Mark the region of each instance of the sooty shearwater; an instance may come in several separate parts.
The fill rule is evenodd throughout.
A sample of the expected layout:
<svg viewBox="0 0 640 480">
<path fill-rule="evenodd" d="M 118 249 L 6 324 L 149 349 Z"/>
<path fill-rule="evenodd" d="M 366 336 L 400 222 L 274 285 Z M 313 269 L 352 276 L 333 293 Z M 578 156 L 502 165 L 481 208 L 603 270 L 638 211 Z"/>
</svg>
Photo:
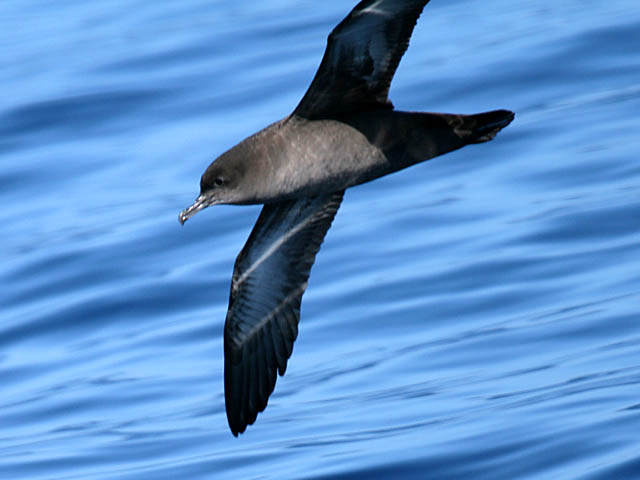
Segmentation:
<svg viewBox="0 0 640 480">
<path fill-rule="evenodd" d="M 310 87 L 292 114 L 242 141 L 216 159 L 201 176 L 200 193 L 194 204 L 179 214 L 181 224 L 199 211 L 214 204 L 264 204 L 256 224 L 235 263 L 224 331 L 224 382 L 226 411 L 230 429 L 236 437 L 264 410 L 275 386 L 277 373 L 283 376 L 297 335 L 301 301 L 315 257 L 341 203 L 345 189 L 372 180 L 470 144 L 489 141 L 515 117 L 511 111 L 499 110 L 471 115 L 396 111 L 388 98 L 390 84 L 420 14 L 429 0 L 362 0 L 330 33 L 323 59 Z"/>
</svg>

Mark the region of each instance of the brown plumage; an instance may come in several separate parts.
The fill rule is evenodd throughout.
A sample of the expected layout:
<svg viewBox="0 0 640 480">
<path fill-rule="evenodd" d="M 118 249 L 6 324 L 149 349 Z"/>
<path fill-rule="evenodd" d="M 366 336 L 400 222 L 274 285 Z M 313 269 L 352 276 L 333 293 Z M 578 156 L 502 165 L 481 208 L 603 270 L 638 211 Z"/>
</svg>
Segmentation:
<svg viewBox="0 0 640 480">
<path fill-rule="evenodd" d="M 265 408 L 276 383 L 277 373 L 284 374 L 297 335 L 301 301 L 315 257 L 341 203 L 345 189 L 369 181 L 470 144 L 488 141 L 512 121 L 514 114 L 506 109 L 472 115 L 396 112 L 388 98 L 389 86 L 417 20 L 428 0 L 364 0 L 331 32 L 321 65 L 307 92 L 292 114 L 246 139 L 216 159 L 207 169 L 201 178 L 201 193 L 194 204 L 179 214 L 181 223 L 207 206 L 224 203 L 241 204 L 265 204 L 250 236 L 235 263 L 224 333 L 226 413 L 231 431 L 235 435 L 244 431 Z"/>
</svg>

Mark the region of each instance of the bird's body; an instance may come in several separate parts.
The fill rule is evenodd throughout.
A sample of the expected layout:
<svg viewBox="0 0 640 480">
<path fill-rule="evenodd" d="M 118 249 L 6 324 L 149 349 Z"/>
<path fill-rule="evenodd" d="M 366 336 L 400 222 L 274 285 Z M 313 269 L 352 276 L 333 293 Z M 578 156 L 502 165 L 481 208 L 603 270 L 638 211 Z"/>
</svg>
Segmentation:
<svg viewBox="0 0 640 480">
<path fill-rule="evenodd" d="M 216 168 L 242 169 L 240 182 L 250 184 L 249 188 L 241 189 L 245 196 L 228 203 L 243 204 L 260 204 L 333 192 L 362 182 L 367 173 L 386 162 L 384 156 L 376 146 L 369 143 L 362 133 L 345 123 L 331 119 L 312 121 L 295 116 L 290 116 L 269 126 L 239 143 L 219 158 Z"/>
<path fill-rule="evenodd" d="M 224 169 L 236 177 L 235 190 L 229 193 L 224 203 L 239 204 L 263 204 L 330 193 L 364 183 L 469 144 L 490 140 L 496 132 L 496 123 L 502 125 L 505 120 L 511 118 L 511 113 L 502 110 L 473 115 L 404 112 L 386 109 L 380 109 L 343 115 L 335 119 L 308 120 L 294 114 L 270 125 L 239 143 L 223 154 L 210 166 L 211 176 Z"/>
<path fill-rule="evenodd" d="M 471 115 L 395 111 L 388 97 L 390 82 L 408 43 L 417 19 L 428 0 L 362 0 L 331 33 L 321 65 L 307 92 L 292 114 L 249 137 L 223 154 L 208 167 L 201 179 L 201 193 L 194 204 L 179 214 L 181 223 L 208 206 L 216 204 L 264 204 L 260 217 L 235 263 L 224 335 L 225 363 L 225 399 L 228 422 L 233 434 L 241 433 L 265 407 L 275 385 L 277 373 L 283 376 L 297 336 L 301 301 L 315 257 L 337 211 L 347 188 L 367 182 L 470 144 L 489 141 L 514 118 L 514 114 L 506 109 Z"/>
</svg>

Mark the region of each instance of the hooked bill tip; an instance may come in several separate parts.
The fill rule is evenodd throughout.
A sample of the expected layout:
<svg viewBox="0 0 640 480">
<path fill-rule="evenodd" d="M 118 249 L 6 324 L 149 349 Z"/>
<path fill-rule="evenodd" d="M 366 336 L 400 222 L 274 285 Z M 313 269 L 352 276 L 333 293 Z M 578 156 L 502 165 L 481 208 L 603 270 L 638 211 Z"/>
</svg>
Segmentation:
<svg viewBox="0 0 640 480">
<path fill-rule="evenodd" d="M 199 211 L 205 208 L 212 203 L 205 195 L 200 195 L 192 205 L 180 212 L 179 217 L 179 222 L 183 225 L 191 217 Z"/>
</svg>

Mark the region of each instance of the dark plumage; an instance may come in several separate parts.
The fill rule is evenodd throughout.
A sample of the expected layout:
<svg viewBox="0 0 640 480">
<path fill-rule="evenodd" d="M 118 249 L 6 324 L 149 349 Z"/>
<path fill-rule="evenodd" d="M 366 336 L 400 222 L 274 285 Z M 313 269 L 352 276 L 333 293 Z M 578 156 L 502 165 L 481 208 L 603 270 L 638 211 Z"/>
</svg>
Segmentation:
<svg viewBox="0 0 640 480">
<path fill-rule="evenodd" d="M 512 121 L 514 114 L 506 109 L 471 115 L 399 112 L 395 110 L 387 97 L 391 80 L 408 43 L 415 24 L 428 0 L 364 0 L 331 32 L 321 65 L 308 90 L 292 114 L 246 139 L 216 159 L 207 169 L 201 178 L 201 192 L 195 203 L 180 214 L 181 224 L 201 209 L 214 204 L 265 204 L 250 236 L 235 263 L 224 335 L 225 367 L 225 401 L 229 425 L 234 435 L 242 432 L 266 406 L 278 373 L 283 376 L 297 336 L 301 301 L 315 257 L 337 211 L 346 188 L 369 181 L 472 143 L 487 142 Z"/>
</svg>

